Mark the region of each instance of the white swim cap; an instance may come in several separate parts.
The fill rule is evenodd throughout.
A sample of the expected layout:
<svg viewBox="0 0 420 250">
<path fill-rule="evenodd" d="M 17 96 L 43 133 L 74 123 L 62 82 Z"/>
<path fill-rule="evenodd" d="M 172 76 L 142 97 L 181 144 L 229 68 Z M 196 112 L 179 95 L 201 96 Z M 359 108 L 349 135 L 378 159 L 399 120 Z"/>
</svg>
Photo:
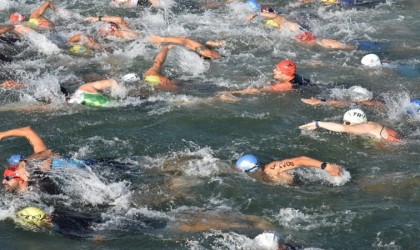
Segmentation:
<svg viewBox="0 0 420 250">
<path fill-rule="evenodd" d="M 256 244 L 259 248 L 266 249 L 273 249 L 277 250 L 279 246 L 278 242 L 278 238 L 274 233 L 270 233 L 265 232 L 263 233 L 258 235 L 254 238 L 255 246 Z"/>
<path fill-rule="evenodd" d="M 236 167 L 240 169 L 245 172 L 253 173 L 257 172 L 260 167 L 259 164 L 258 160 L 256 156 L 251 154 L 247 154 L 242 156 L 237 160 L 236 165 Z"/>
<path fill-rule="evenodd" d="M 122 78 L 123 81 L 126 82 L 133 82 L 138 81 L 140 80 L 139 76 L 135 73 L 131 73 L 124 75 Z"/>
<path fill-rule="evenodd" d="M 349 122 L 350 124 L 351 125 L 367 123 L 367 118 L 365 112 L 360 109 L 353 109 L 346 112 L 343 117 L 343 121 L 345 122 Z"/>
<path fill-rule="evenodd" d="M 367 54 L 369 55 L 365 55 L 361 60 L 361 63 L 366 66 L 373 67 L 380 66 L 381 64 L 380 58 L 375 54 Z"/>
<path fill-rule="evenodd" d="M 348 89 L 350 98 L 351 101 L 356 102 L 367 101 L 372 99 L 373 97 L 373 93 L 366 89 L 360 86 L 352 86 L 352 87 Z"/>
</svg>

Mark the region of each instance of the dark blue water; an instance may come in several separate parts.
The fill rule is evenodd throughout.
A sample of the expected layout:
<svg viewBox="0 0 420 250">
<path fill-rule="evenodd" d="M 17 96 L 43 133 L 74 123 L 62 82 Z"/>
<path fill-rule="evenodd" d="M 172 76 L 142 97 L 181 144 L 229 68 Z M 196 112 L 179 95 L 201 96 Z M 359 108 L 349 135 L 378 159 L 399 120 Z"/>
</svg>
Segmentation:
<svg viewBox="0 0 420 250">
<path fill-rule="evenodd" d="M 39 32 L 50 41 L 35 36 L 14 46 L 0 44 L 1 53 L 10 55 L 16 60 L 1 65 L 1 77 L 19 80 L 29 87 L 24 90 L 0 90 L 1 116 L 0 131 L 29 125 L 39 133 L 49 148 L 62 155 L 78 159 L 104 159 L 88 169 L 67 168 L 54 170 L 50 173 L 63 190 L 63 195 L 55 196 L 30 192 L 18 196 L 1 190 L 0 215 L 0 249 L 255 249 L 252 238 L 265 231 L 275 231 L 282 241 L 320 249 L 416 249 L 420 248 L 419 231 L 419 127 L 420 115 L 408 116 L 406 111 L 410 98 L 419 97 L 419 77 L 403 74 L 389 67 L 370 69 L 361 66 L 360 59 L 370 51 L 337 51 L 305 47 L 293 41 L 285 31 L 266 29 L 258 18 L 251 23 L 245 21 L 248 11 L 245 4 L 231 3 L 212 9 L 203 6 L 212 1 L 163 1 L 164 9 L 115 9 L 106 1 L 68 1 L 56 2 L 57 6 L 72 12 L 72 16 L 50 12 L 45 15 L 58 25 L 54 31 Z M 406 0 L 386 2 L 373 8 L 343 8 L 318 4 L 296 8 L 287 7 L 287 1 L 273 1 L 269 2 L 288 16 L 305 24 L 319 37 L 329 37 L 345 42 L 360 40 L 388 45 L 375 52 L 382 58 L 408 65 L 418 65 L 420 53 L 419 30 L 419 2 Z M 225 39 L 228 45 L 218 50 L 223 56 L 220 60 L 206 61 L 182 47 L 171 48 L 163 73 L 181 81 L 175 92 L 156 92 L 144 99 L 127 95 L 132 86 L 113 91 L 111 95 L 121 99 L 118 106 L 104 109 L 65 105 L 58 93 L 59 83 L 72 90 L 92 78 L 120 77 L 129 72 L 143 73 L 151 64 L 159 48 L 147 42 L 147 37 L 154 34 L 192 37 L 199 41 Z M 386 106 L 364 108 L 369 120 L 385 124 L 402 132 L 405 138 L 402 143 L 384 145 L 373 140 L 323 131 L 301 132 L 297 126 L 316 120 L 340 121 L 347 108 L 313 107 L 301 102 L 301 97 L 338 98 L 346 96 L 346 89 L 352 86 L 362 86 L 373 92 L 374 97 L 385 100 Z M 342 165 L 345 170 L 344 177 L 333 178 L 320 171 L 302 168 L 295 171 L 301 181 L 295 186 L 272 185 L 233 170 L 235 160 L 244 153 L 255 153 L 263 163 L 303 155 Z M 26 205 L 37 205 L 49 212 L 56 210 L 71 210 L 101 217 L 102 223 L 94 224 L 88 240 L 69 239 L 52 230 L 30 231 L 16 225 L 13 221 L 15 211 Z M 271 81 L 274 65 L 285 57 L 296 61 L 299 74 L 315 83 L 315 87 L 283 94 L 265 94 L 242 96 L 235 102 L 223 102 L 214 97 L 218 91 L 266 85 Z M 84 22 L 77 18 L 98 15 L 122 15 L 131 26 L 143 35 L 133 42 L 107 41 L 98 37 L 96 24 Z M 99 53 L 91 57 L 76 57 L 69 54 L 64 40 L 80 32 L 91 34 L 114 48 L 112 53 Z M 12 154 L 30 155 L 32 149 L 26 140 L 14 138 L 0 141 L 0 164 L 5 167 L 7 157 Z M 183 232 L 179 227 L 183 222 L 215 220 L 218 226 L 240 224 L 246 226 L 193 233 Z M 41 1 L 4 1 L 0 3 L 0 18 L 6 23 L 8 14 L 18 10 L 29 14 Z M 252 223 L 252 215 L 270 224 L 259 227 Z M 53 103 L 45 107 L 39 99 L 49 99 Z"/>
</svg>

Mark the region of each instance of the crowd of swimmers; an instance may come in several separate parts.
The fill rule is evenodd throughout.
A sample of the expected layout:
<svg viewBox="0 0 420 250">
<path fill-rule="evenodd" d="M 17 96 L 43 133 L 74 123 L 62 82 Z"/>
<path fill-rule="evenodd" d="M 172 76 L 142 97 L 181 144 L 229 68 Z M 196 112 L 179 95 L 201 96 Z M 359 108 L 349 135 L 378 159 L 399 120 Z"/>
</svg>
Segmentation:
<svg viewBox="0 0 420 250">
<path fill-rule="evenodd" d="M 177 81 L 169 78 L 161 72 L 169 51 L 175 46 L 183 46 L 204 58 L 216 60 L 223 56 L 216 49 L 227 44 L 224 40 L 209 41 L 201 43 L 188 37 L 152 35 L 147 41 L 162 47 L 157 53 L 151 66 L 141 74 L 130 73 L 118 78 L 104 79 L 81 84 L 74 93 L 69 93 L 66 88 L 60 87 L 63 98 L 67 103 L 101 107 L 111 106 L 115 100 L 103 93 L 104 91 L 117 88 L 122 84 L 141 81 L 159 91 L 171 91 L 177 88 Z M 9 165 L 4 172 L 3 185 L 6 190 L 19 193 L 33 190 L 55 194 L 59 188 L 55 187 L 46 173 L 54 167 L 69 165 L 80 167 L 93 163 L 63 157 L 48 148 L 41 137 L 31 127 L 22 127 L 0 132 L 0 141 L 9 137 L 25 137 L 33 147 L 33 153 L 29 156 L 14 155 L 9 158 Z M 279 184 L 292 185 L 295 180 L 291 170 L 300 167 L 317 168 L 333 176 L 340 176 L 343 172 L 343 168 L 335 164 L 305 156 L 301 156 L 278 160 L 262 165 L 257 156 L 247 153 L 235 161 L 238 170 L 248 173 L 255 178 Z M 298 127 L 302 130 L 324 129 L 329 131 L 349 133 L 386 142 L 395 143 L 402 140 L 402 136 L 397 130 L 376 122 L 370 122 L 362 108 L 353 108 L 344 113 L 342 122 L 314 121 Z M 333 39 L 315 37 L 312 32 L 294 21 L 289 20 L 278 11 L 268 6 L 261 6 L 256 0 L 249 0 L 248 3 L 253 13 L 246 18 L 250 22 L 258 16 L 263 18 L 266 26 L 276 29 L 288 30 L 296 42 L 309 47 L 318 46 L 325 49 L 333 49 L 352 50 L 357 49 L 357 45 L 347 44 Z M 297 65 L 292 59 L 282 59 L 273 68 L 273 81 L 268 86 L 257 88 L 251 87 L 243 89 L 221 91 L 218 96 L 232 98 L 236 95 L 246 95 L 267 92 L 286 92 L 313 84 L 309 80 L 297 74 Z M 52 21 L 43 16 L 48 9 L 55 11 L 59 9 L 52 1 L 46 1 L 28 16 L 18 13 L 10 13 L 10 24 L 0 26 L 0 34 L 12 33 L 19 34 L 18 38 L 7 37 L 3 40 L 14 42 L 22 39 L 33 30 L 52 29 L 56 26 Z M 121 16 L 97 16 L 84 18 L 90 22 L 101 22 L 98 32 L 101 37 L 113 37 L 127 41 L 136 40 L 140 35 L 139 31 L 132 29 Z M 355 86 L 348 90 L 356 96 L 350 100 L 310 98 L 301 100 L 310 105 L 326 105 L 337 106 L 362 105 L 378 106 L 383 105 L 385 101 L 374 99 L 371 92 L 360 86 Z M 92 35 L 77 34 L 68 39 L 70 53 L 87 55 L 97 50 L 107 50 L 106 46 L 97 41 Z M 51 225 L 54 219 L 39 208 L 30 207 L 20 210 L 17 214 L 18 220 L 38 225 Z M 159 6 L 159 0 L 112 0 L 111 4 L 116 7 Z M 383 63 L 376 54 L 368 54 L 361 59 L 361 64 L 370 67 L 380 67 L 397 68 L 388 63 Z M 1 79 L 0 88 L 15 89 L 25 88 L 25 84 L 13 79 Z M 324 0 L 327 4 L 361 5 L 362 1 L 352 0 L 331 1 Z M 420 100 L 413 100 L 412 104 L 416 106 L 413 112 L 417 113 L 420 109 Z M 299 0 L 294 6 L 314 2 L 306 0 Z M 28 171 L 27 165 L 37 165 L 37 170 Z M 11 61 L 9 55 L 0 55 L 3 61 Z M 209 229 L 209 225 L 199 225 L 200 229 Z"/>
</svg>

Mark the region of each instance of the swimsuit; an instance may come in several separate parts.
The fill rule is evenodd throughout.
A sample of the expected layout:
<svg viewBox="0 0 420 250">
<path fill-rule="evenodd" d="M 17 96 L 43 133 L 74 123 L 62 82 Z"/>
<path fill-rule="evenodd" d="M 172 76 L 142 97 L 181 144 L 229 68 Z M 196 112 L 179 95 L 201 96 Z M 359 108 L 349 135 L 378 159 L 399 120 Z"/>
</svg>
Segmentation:
<svg viewBox="0 0 420 250">
<path fill-rule="evenodd" d="M 307 31 L 306 31 L 302 33 L 301 33 L 298 35 L 296 37 L 297 40 L 304 43 L 311 43 L 316 41 L 317 39 L 311 32 Z"/>
<path fill-rule="evenodd" d="M 37 29 L 35 28 L 46 28 L 51 27 L 51 25 L 48 21 L 32 18 L 30 19 L 29 19 L 27 23 L 28 23 L 29 27 Z"/>
<path fill-rule="evenodd" d="M 272 19 L 268 19 L 264 21 L 265 25 L 268 26 L 272 27 L 279 28 L 280 26 L 277 22 Z"/>
<path fill-rule="evenodd" d="M 112 99 L 108 97 L 101 94 L 97 93 L 94 94 L 85 92 L 81 90 L 77 90 L 70 99 L 68 103 L 76 103 L 85 105 L 89 106 L 102 107 L 110 106 L 109 105 L 112 101 Z"/>
<path fill-rule="evenodd" d="M 301 87 L 302 86 L 306 86 L 310 84 L 310 80 L 306 79 L 301 76 L 296 74 L 294 78 L 291 82 L 293 86 L 294 89 L 297 89 Z"/>
<path fill-rule="evenodd" d="M 380 132 L 380 136 L 384 139 L 388 141 L 395 142 L 399 141 L 401 140 L 401 136 L 398 133 L 398 132 L 392 129 L 388 128 L 383 125 L 382 124 L 382 128 Z M 382 133 L 384 130 L 386 131 L 388 135 L 386 139 L 382 134 Z"/>
</svg>

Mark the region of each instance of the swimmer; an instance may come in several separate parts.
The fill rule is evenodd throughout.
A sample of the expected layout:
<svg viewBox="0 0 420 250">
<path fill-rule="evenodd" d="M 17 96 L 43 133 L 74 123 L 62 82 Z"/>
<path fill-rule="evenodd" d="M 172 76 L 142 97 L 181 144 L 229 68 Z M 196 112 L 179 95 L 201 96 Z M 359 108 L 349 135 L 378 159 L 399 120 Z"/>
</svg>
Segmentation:
<svg viewBox="0 0 420 250">
<path fill-rule="evenodd" d="M 345 44 L 336 40 L 323 38 L 324 39 L 320 39 L 316 37 L 310 32 L 304 29 L 297 23 L 291 21 L 287 19 L 283 16 L 277 13 L 273 9 L 266 6 L 262 6 L 261 9 L 260 16 L 266 19 L 264 23 L 268 26 L 279 29 L 286 29 L 291 32 L 295 33 L 295 40 L 309 46 L 313 46 L 318 45 L 324 48 L 331 49 L 341 49 L 352 50 L 356 48 L 355 46 Z M 258 13 L 254 13 L 249 15 L 247 19 L 249 21 L 253 20 L 254 18 L 258 16 Z"/>
<path fill-rule="evenodd" d="M 33 29 L 49 29 L 54 27 L 54 23 L 47 19 L 48 18 L 43 17 L 43 15 L 48 8 L 54 10 L 58 9 L 57 8 L 53 3 L 52 1 L 46 1 L 37 9 L 32 12 L 30 16 L 29 20 L 23 15 L 20 13 L 12 13 L 9 18 L 11 23 L 14 24 L 21 24 L 21 23 Z"/>
<path fill-rule="evenodd" d="M 136 6 L 143 7 L 151 7 L 149 6 L 157 7 L 159 6 L 160 0 L 111 0 L 111 5 L 115 7 L 138 7 Z"/>
<path fill-rule="evenodd" d="M 248 88 L 243 90 L 239 90 L 225 91 L 220 94 L 255 94 L 265 92 L 282 92 L 289 91 L 295 89 L 299 89 L 300 87 L 309 85 L 310 81 L 296 74 L 296 65 L 294 61 L 288 60 L 281 60 L 276 66 L 273 71 L 274 75 L 275 82 L 268 86 L 261 88 Z"/>
<path fill-rule="evenodd" d="M 114 88 L 115 89 L 120 87 L 115 79 L 107 79 L 106 80 L 102 80 L 81 85 L 76 91 L 76 92 L 66 99 L 67 102 L 71 104 L 75 103 L 84 105 L 88 106 L 99 107 L 105 107 L 109 106 L 113 104 L 113 99 L 101 93 L 106 90 Z"/>
<path fill-rule="evenodd" d="M 360 86 L 353 86 L 347 90 L 349 96 L 349 100 L 337 99 L 322 99 L 314 98 L 304 99 L 300 99 L 305 103 L 313 106 L 320 105 L 327 105 L 331 106 L 342 107 L 357 104 L 355 105 L 375 106 L 379 106 L 384 104 L 386 102 L 379 100 L 373 100 L 373 94 L 366 89 Z"/>
<path fill-rule="evenodd" d="M 73 54 L 78 55 L 87 55 L 91 54 L 94 50 L 99 50 L 103 48 L 94 38 L 88 35 L 81 34 L 77 34 L 68 39 L 68 44 L 72 46 L 70 47 L 69 51 Z"/>
<path fill-rule="evenodd" d="M 144 72 L 144 82 L 149 85 L 156 88 L 164 90 L 172 90 L 176 87 L 175 83 L 177 82 L 168 78 L 161 74 L 161 71 L 169 50 L 172 46 L 170 45 L 163 48 L 162 48 L 155 58 L 152 66 Z"/>
<path fill-rule="evenodd" d="M 405 63 L 391 62 L 381 62 L 380 57 L 375 54 L 366 54 L 361 60 L 361 64 L 368 67 L 373 68 L 383 68 L 395 70 L 397 73 L 403 76 L 410 77 L 419 77 L 420 75 L 420 67 L 418 66 Z"/>
<path fill-rule="evenodd" d="M 308 167 L 319 168 L 326 171 L 333 176 L 338 176 L 342 174 L 342 168 L 338 165 L 320 161 L 306 156 L 301 156 L 293 158 L 286 159 L 274 161 L 263 166 L 260 163 L 255 155 L 249 154 L 245 154 L 237 160 L 236 164 L 236 168 L 242 171 L 253 175 L 254 177 L 262 179 L 273 183 L 280 184 L 292 185 L 294 183 L 294 179 L 293 175 L 288 171 L 290 170 L 304 166 L 304 167 Z"/>
<path fill-rule="evenodd" d="M 167 43 L 181 45 L 183 45 L 203 57 L 207 59 L 217 59 L 221 57 L 221 55 L 217 52 L 212 50 L 211 48 L 214 47 L 219 47 L 225 45 L 225 41 L 208 41 L 207 40 L 206 45 L 204 45 L 196 41 L 189 38 L 183 37 L 170 37 L 154 36 L 150 36 L 148 40 L 148 41 L 159 45 Z"/>
<path fill-rule="evenodd" d="M 351 109 L 344 114 L 343 119 L 343 124 L 332 122 L 317 121 L 306 124 L 299 127 L 300 129 L 305 130 L 314 130 L 318 128 L 322 128 L 330 131 L 337 132 L 342 132 L 357 135 L 373 138 L 384 141 L 389 142 L 397 142 L 401 141 L 401 136 L 395 129 L 389 128 L 384 125 L 374 122 L 368 122 L 366 114 L 362 110 L 358 109 Z"/>
<path fill-rule="evenodd" d="M 89 17 L 85 18 L 86 21 L 95 22 L 105 22 L 100 26 L 99 30 L 99 34 L 104 37 L 115 37 L 123 39 L 127 41 L 133 40 L 139 37 L 140 33 L 130 28 L 123 18 L 116 16 L 99 16 L 97 17 Z"/>
</svg>

